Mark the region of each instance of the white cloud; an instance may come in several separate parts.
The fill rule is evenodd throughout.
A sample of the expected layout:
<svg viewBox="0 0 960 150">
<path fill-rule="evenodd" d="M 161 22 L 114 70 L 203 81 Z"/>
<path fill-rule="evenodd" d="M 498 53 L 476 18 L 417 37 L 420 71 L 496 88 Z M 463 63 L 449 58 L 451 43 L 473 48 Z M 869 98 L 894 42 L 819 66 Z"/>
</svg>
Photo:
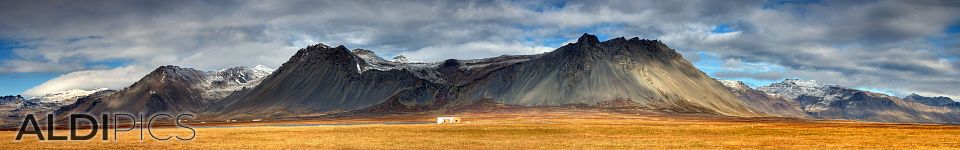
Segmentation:
<svg viewBox="0 0 960 150">
<path fill-rule="evenodd" d="M 152 70 L 143 67 L 131 66 L 127 66 L 106 70 L 92 70 L 78 71 L 65 74 L 45 82 L 42 84 L 27 90 L 22 94 L 26 96 L 40 96 L 45 94 L 59 92 L 67 90 L 76 89 L 90 90 L 100 88 L 120 89 L 135 82 L 150 72 Z"/>
</svg>

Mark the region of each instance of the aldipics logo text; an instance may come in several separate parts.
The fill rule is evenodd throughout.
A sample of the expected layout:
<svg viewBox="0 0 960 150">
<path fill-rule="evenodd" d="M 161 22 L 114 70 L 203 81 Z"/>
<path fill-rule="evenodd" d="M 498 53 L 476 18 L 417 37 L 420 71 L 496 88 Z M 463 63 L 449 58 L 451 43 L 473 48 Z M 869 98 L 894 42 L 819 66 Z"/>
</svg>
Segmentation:
<svg viewBox="0 0 960 150">
<path fill-rule="evenodd" d="M 57 128 L 54 115 L 49 113 L 46 117 L 45 134 L 33 113 L 25 116 L 21 124 L 15 140 L 20 142 L 25 136 L 34 135 L 41 141 L 80 141 L 91 140 L 100 135 L 100 140 L 107 141 L 118 141 L 121 132 L 128 132 L 137 129 L 140 131 L 139 135 L 142 142 L 147 136 L 155 140 L 170 140 L 174 138 L 178 140 L 193 140 L 197 135 L 196 129 L 184 123 L 187 119 L 191 119 L 196 116 L 192 114 L 179 114 L 174 116 L 170 114 L 158 113 L 149 116 L 145 118 L 143 115 L 123 114 L 101 114 L 99 118 L 88 114 L 69 114 L 69 122 L 67 129 L 62 128 Z M 181 135 L 164 135 L 153 131 L 158 127 L 170 127 L 178 129 L 189 130 L 190 132 L 189 136 Z M 61 132 L 56 132 L 58 130 L 69 130 L 69 136 L 65 135 Z M 109 131 L 113 131 L 112 136 Z M 57 135 L 54 133 L 59 133 L 62 135 Z"/>
</svg>

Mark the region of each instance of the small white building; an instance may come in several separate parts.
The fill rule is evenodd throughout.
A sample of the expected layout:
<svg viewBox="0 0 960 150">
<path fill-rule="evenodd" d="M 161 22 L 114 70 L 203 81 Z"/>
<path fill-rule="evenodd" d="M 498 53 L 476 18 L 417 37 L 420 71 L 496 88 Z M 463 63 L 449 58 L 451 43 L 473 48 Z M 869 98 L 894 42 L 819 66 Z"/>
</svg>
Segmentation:
<svg viewBox="0 0 960 150">
<path fill-rule="evenodd" d="M 461 118 L 459 117 L 437 117 L 437 124 L 446 124 L 461 123 Z"/>
</svg>

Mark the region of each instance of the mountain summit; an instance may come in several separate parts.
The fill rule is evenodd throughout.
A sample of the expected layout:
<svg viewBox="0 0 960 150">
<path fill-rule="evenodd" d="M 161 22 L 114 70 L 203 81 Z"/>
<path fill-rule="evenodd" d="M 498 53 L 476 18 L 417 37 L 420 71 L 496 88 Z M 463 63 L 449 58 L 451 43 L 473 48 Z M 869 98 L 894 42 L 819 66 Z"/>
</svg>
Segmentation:
<svg viewBox="0 0 960 150">
<path fill-rule="evenodd" d="M 903 98 L 905 100 L 912 101 L 920 103 L 931 106 L 947 106 L 949 105 L 960 106 L 960 102 L 957 102 L 948 97 L 939 96 L 937 97 L 929 97 L 921 96 L 915 93 L 913 93 Z"/>
</svg>

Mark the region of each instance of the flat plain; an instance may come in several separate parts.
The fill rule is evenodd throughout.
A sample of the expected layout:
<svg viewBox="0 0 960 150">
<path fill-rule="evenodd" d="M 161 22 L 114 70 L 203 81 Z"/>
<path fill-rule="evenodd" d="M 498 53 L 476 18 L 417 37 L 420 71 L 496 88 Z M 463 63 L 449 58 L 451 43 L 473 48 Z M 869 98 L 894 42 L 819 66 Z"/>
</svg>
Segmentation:
<svg viewBox="0 0 960 150">
<path fill-rule="evenodd" d="M 654 113 L 630 113 L 592 110 L 556 109 L 525 109 L 493 112 L 467 112 L 454 115 L 463 118 L 464 123 L 439 125 L 431 123 L 438 114 L 394 115 L 375 117 L 332 118 L 300 120 L 273 120 L 224 124 L 209 123 L 195 126 L 197 135 L 195 139 L 187 141 L 172 140 L 166 141 L 151 140 L 147 134 L 141 142 L 138 130 L 120 133 L 118 141 L 38 141 L 34 135 L 27 135 L 23 141 L 15 141 L 16 131 L 0 131 L 0 149 L 240 149 L 866 149 L 960 149 L 960 126 L 950 125 L 874 123 L 865 122 L 812 120 L 777 118 L 744 118 Z M 174 135 L 189 136 L 190 131 L 182 128 L 163 128 L 152 130 L 158 135 Z M 65 135 L 67 131 L 58 131 L 57 135 Z"/>
</svg>

